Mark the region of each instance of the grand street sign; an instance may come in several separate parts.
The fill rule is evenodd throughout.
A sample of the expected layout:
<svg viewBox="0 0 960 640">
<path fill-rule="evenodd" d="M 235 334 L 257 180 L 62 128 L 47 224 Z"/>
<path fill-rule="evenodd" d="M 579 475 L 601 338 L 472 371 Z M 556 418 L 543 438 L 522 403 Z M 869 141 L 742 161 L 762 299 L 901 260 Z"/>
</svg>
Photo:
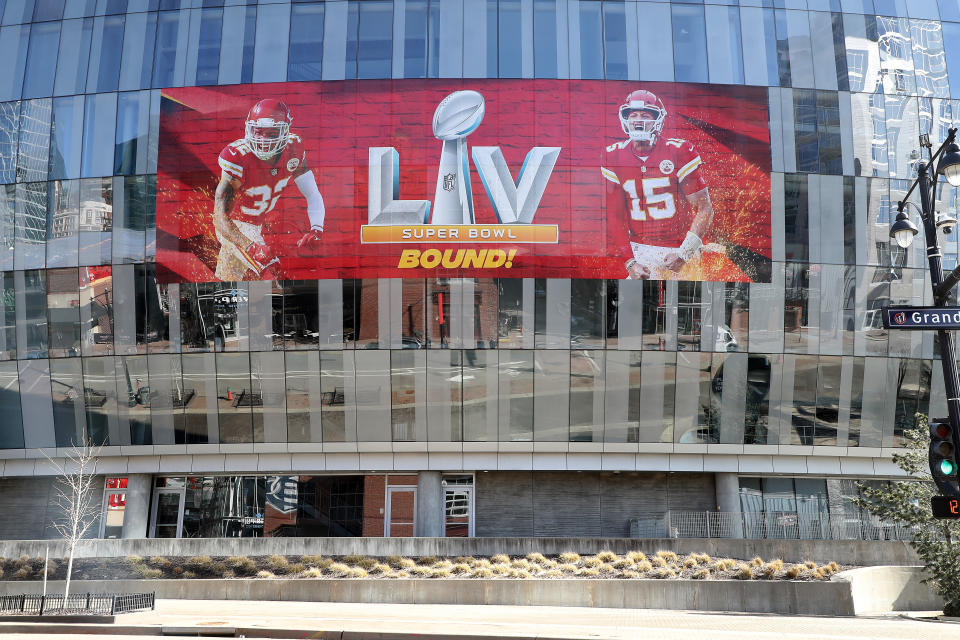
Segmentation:
<svg viewBox="0 0 960 640">
<path fill-rule="evenodd" d="M 883 308 L 883 323 L 885 328 L 894 329 L 920 330 L 925 329 L 960 329 L 960 307 L 898 307 L 892 306 Z"/>
</svg>

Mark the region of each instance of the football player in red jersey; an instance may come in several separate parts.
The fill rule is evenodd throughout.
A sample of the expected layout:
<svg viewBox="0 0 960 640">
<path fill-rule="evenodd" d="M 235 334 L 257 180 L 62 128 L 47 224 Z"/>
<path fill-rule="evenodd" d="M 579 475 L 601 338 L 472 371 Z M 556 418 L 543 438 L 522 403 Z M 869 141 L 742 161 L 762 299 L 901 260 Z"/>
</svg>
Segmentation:
<svg viewBox="0 0 960 640">
<path fill-rule="evenodd" d="M 215 275 L 222 281 L 281 276 L 280 258 L 264 239 L 262 229 L 265 217 L 275 206 L 283 190 L 293 181 L 306 199 L 310 228 L 298 241 L 297 247 L 301 257 L 319 256 L 319 243 L 323 229 L 325 209 L 314 175 L 307 165 L 305 152 L 300 137 L 290 132 L 292 120 L 289 109 L 283 101 L 271 98 L 259 101 L 249 111 L 245 121 L 245 136 L 225 146 L 217 159 L 222 172 L 215 196 L 213 223 L 221 245 Z"/>
<path fill-rule="evenodd" d="M 629 138 L 607 147 L 601 172 L 606 180 L 607 213 L 619 241 L 623 242 L 622 255 L 629 279 L 675 279 L 686 264 L 696 259 L 704 248 L 702 239 L 711 226 L 714 214 L 706 183 L 700 169 L 702 161 L 693 144 L 681 138 L 661 138 L 667 112 L 661 100 L 650 91 L 636 90 L 629 94 L 618 113 L 622 128 Z"/>
</svg>

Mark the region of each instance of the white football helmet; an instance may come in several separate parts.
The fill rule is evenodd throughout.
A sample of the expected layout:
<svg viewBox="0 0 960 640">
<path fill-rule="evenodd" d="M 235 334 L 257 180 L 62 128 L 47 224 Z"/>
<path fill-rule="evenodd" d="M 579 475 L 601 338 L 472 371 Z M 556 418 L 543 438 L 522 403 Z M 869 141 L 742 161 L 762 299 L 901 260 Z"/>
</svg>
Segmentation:
<svg viewBox="0 0 960 640">
<path fill-rule="evenodd" d="M 627 134 L 632 141 L 645 142 L 653 147 L 662 132 L 667 112 L 661 100 L 648 90 L 636 90 L 629 94 L 619 109 L 619 117 L 623 131 Z M 653 119 L 628 122 L 629 113 L 640 110 L 654 115 Z"/>
<path fill-rule="evenodd" d="M 288 107 L 283 101 L 276 99 L 264 99 L 253 106 L 248 113 L 245 123 L 245 141 L 253 153 L 261 160 L 269 159 L 281 151 L 286 146 L 292 120 Z"/>
</svg>

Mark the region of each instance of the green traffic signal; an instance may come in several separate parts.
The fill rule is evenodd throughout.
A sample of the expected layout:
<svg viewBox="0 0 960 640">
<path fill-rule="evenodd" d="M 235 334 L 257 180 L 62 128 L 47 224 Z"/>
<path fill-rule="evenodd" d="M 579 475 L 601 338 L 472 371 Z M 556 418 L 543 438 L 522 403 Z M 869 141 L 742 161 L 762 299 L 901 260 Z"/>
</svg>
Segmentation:
<svg viewBox="0 0 960 640">
<path fill-rule="evenodd" d="M 946 476 L 953 476 L 957 474 L 957 466 L 952 460 L 942 459 L 939 464 L 941 473 Z"/>
</svg>

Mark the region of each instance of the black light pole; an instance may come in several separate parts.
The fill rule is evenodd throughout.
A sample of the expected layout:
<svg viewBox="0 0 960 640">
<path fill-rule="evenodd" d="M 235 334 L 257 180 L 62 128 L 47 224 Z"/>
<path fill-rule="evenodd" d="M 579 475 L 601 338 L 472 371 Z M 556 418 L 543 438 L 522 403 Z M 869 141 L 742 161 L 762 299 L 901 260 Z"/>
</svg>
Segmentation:
<svg viewBox="0 0 960 640">
<path fill-rule="evenodd" d="M 906 249 L 912 242 L 918 230 L 903 211 L 914 188 L 919 188 L 922 220 L 927 250 L 934 305 L 943 306 L 951 290 L 960 280 L 960 266 L 956 267 L 945 280 L 942 269 L 942 256 L 937 238 L 937 227 L 944 227 L 948 233 L 958 221 L 943 215 L 938 221 L 935 210 L 935 192 L 940 174 L 944 175 L 952 186 L 960 186 L 960 147 L 956 143 L 957 128 L 950 128 L 946 139 L 936 153 L 932 153 L 932 146 L 926 134 L 920 136 L 920 145 L 927 150 L 929 161 L 918 163 L 918 175 L 903 199 L 898 203 L 896 220 L 890 231 L 890 235 L 900 247 Z M 939 345 L 953 443 L 960 443 L 960 383 L 952 331 L 938 329 Z M 953 484 L 933 473 L 933 477 L 939 488 L 947 495 L 960 498 L 960 490 Z M 960 463 L 955 449 L 953 453 L 954 463 Z M 939 165 L 933 164 L 940 157 Z M 932 177 L 931 170 L 935 165 Z"/>
</svg>

